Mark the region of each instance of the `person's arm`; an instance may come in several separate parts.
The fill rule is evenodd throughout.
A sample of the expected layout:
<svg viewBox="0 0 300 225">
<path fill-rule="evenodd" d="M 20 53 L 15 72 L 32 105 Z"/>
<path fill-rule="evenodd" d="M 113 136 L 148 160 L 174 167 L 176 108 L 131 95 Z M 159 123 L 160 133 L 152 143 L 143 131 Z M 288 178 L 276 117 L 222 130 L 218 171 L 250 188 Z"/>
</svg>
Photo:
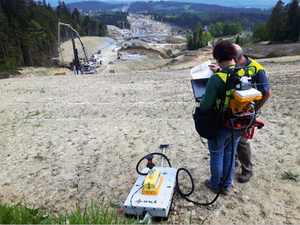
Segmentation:
<svg viewBox="0 0 300 225">
<path fill-rule="evenodd" d="M 259 70 L 255 78 L 255 80 L 257 84 L 257 88 L 262 94 L 262 100 L 261 98 L 257 104 L 256 103 L 255 109 L 256 111 L 260 109 L 266 102 L 272 94 L 271 86 L 270 85 L 266 75 L 264 71 L 263 70 Z"/>
<path fill-rule="evenodd" d="M 262 99 L 260 99 L 258 103 L 255 105 L 255 109 L 256 111 L 260 109 L 262 107 L 272 94 L 272 92 L 270 88 L 267 92 L 263 93 L 262 94 Z"/>
<path fill-rule="evenodd" d="M 208 81 L 207 86 L 206 84 L 206 89 L 205 93 L 201 99 L 200 104 L 200 106 L 201 110 L 205 112 L 213 109 L 213 106 L 218 93 L 218 90 L 221 82 L 221 85 L 223 81 L 221 79 L 218 75 L 213 74 Z"/>
</svg>

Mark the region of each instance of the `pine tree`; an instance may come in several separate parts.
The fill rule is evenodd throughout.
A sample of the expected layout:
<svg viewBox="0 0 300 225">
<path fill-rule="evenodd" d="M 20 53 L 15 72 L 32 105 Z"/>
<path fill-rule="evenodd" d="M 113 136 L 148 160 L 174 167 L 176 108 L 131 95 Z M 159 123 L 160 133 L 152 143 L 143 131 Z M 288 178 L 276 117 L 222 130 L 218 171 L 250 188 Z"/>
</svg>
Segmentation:
<svg viewBox="0 0 300 225">
<path fill-rule="evenodd" d="M 242 30 L 242 26 L 240 22 L 237 22 L 236 25 L 235 29 L 235 33 L 239 33 L 242 32 L 243 28 Z"/>
<path fill-rule="evenodd" d="M 1 59 L 0 64 L 3 59 L 9 56 L 8 49 L 9 41 L 8 32 L 9 28 L 6 15 L 3 12 L 1 4 L 0 5 L 0 61 Z"/>
<path fill-rule="evenodd" d="M 294 41 L 298 41 L 299 40 L 300 24 L 299 19 L 300 21 L 299 12 L 299 0 L 292 0 L 290 4 L 288 5 L 287 20 L 287 25 L 288 29 L 286 35 L 287 33 L 287 39 L 290 39 Z"/>
<path fill-rule="evenodd" d="M 187 36 L 188 41 L 187 45 L 187 49 L 189 50 L 193 50 L 194 48 L 193 43 L 192 36 Z"/>
<path fill-rule="evenodd" d="M 272 41 L 277 41 L 281 40 L 282 33 L 284 25 L 283 22 L 284 21 L 283 18 L 284 3 L 280 0 L 276 3 L 276 4 L 271 13 L 270 19 L 269 20 L 267 24 L 267 28 L 269 32 L 269 37 L 270 37 Z"/>
<path fill-rule="evenodd" d="M 266 27 L 266 23 L 262 23 L 260 24 L 255 27 L 254 26 L 253 33 L 253 37 L 254 41 L 258 42 L 262 41 L 266 41 L 269 40 L 269 36 L 267 35 L 269 35 Z"/>
<path fill-rule="evenodd" d="M 236 40 L 235 44 L 239 44 L 239 34 L 236 39 Z"/>
<path fill-rule="evenodd" d="M 195 30 L 194 30 L 192 38 L 193 44 L 193 50 L 198 48 L 198 35 L 199 33 Z"/>
</svg>

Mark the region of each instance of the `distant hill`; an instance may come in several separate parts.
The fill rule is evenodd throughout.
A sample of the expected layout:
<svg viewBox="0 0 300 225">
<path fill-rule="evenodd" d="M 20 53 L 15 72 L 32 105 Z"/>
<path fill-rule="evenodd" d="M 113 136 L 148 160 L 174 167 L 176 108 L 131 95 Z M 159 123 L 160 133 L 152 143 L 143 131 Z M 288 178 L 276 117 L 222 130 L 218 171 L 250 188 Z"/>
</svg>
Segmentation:
<svg viewBox="0 0 300 225">
<path fill-rule="evenodd" d="M 170 1 L 176 2 L 193 3 L 197 3 L 210 4 L 224 6 L 230 7 L 249 8 L 249 7 L 253 8 L 270 8 L 275 6 L 278 0 L 253 0 L 249 1 L 233 0 L 222 1 L 218 0 L 212 0 L 208 1 L 204 0 L 172 0 Z M 289 1 L 291 0 L 282 0 L 282 2 L 287 3 L 291 2 Z M 165 0 L 166 2 L 169 0 Z M 114 1 L 117 2 L 119 1 Z"/>
<path fill-rule="evenodd" d="M 252 7 L 259 8 L 270 8 L 275 6 L 278 0 L 253 0 L 249 1 L 231 0 L 224 1 L 216 0 L 212 0 L 208 1 L 204 0 L 162 0 L 166 2 L 171 2 L 171 1 L 175 2 L 190 3 L 195 3 L 210 4 L 223 6 L 244 8 L 249 7 L 254 8 Z M 130 4 L 133 2 L 146 2 L 149 0 L 100 0 L 103 2 L 111 4 Z M 81 1 L 83 0 L 64 0 L 65 3 L 68 4 Z M 57 4 L 57 0 L 45 0 L 50 2 L 52 6 Z M 287 4 L 291 1 L 289 0 L 281 0 L 286 4 Z M 154 2 L 161 2 L 161 0 L 151 0 Z"/>
<path fill-rule="evenodd" d="M 153 1 L 146 2 L 142 1 L 137 2 L 133 2 L 129 4 L 124 3 L 120 4 L 112 4 L 103 2 L 95 1 L 86 1 L 82 2 L 70 3 L 67 4 L 72 11 L 76 8 L 85 11 L 96 11 L 115 12 L 119 11 L 121 12 L 124 5 L 129 5 L 128 12 L 133 13 L 140 11 L 148 11 L 148 13 L 153 13 L 151 12 L 168 14 L 177 13 L 190 13 L 199 14 L 222 13 L 250 13 L 267 14 L 271 14 L 271 9 L 249 8 L 242 8 L 228 7 L 217 5 L 198 3 L 179 2 L 171 1 L 161 1 L 157 2 Z"/>
<path fill-rule="evenodd" d="M 114 4 L 107 3 L 98 1 L 86 1 L 82 2 L 77 2 L 65 4 L 69 6 L 72 11 L 76 8 L 75 7 L 79 10 L 80 9 L 84 11 L 91 11 L 89 10 L 96 11 L 104 11 L 108 13 L 111 12 L 121 11 L 123 6 L 125 5 L 124 3 Z"/>
<path fill-rule="evenodd" d="M 198 3 L 190 3 L 186 2 L 186 3 L 182 2 L 164 1 L 156 2 L 151 1 L 147 2 L 135 2 L 131 3 L 128 10 L 129 12 L 148 11 L 149 13 L 153 12 L 158 13 L 165 13 L 169 14 L 176 13 L 188 13 L 199 14 L 222 13 L 227 13 L 231 14 L 236 13 L 240 14 L 241 13 L 252 13 L 267 14 L 271 14 L 271 9 L 264 10 L 257 8 L 240 8 L 228 7 L 217 5 Z"/>
</svg>

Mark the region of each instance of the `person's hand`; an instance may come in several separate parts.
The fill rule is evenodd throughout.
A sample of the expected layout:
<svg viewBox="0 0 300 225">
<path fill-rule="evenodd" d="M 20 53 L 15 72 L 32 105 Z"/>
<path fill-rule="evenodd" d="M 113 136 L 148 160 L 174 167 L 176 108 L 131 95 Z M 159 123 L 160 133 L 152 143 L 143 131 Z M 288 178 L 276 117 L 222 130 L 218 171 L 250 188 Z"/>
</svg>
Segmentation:
<svg viewBox="0 0 300 225">
<path fill-rule="evenodd" d="M 212 64 L 210 65 L 208 65 L 213 72 L 214 73 L 216 73 L 218 69 L 218 67 L 216 65 Z"/>
</svg>

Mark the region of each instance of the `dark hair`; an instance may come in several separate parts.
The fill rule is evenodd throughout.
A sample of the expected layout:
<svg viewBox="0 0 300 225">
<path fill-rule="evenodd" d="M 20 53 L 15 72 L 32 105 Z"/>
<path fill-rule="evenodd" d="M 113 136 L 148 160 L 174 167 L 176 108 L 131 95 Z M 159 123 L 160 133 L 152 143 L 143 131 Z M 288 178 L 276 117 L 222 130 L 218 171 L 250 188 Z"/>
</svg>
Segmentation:
<svg viewBox="0 0 300 225">
<path fill-rule="evenodd" d="M 213 53 L 213 57 L 219 62 L 221 62 L 231 60 L 236 58 L 236 50 L 232 43 L 229 41 L 220 41 L 214 48 Z"/>
</svg>

